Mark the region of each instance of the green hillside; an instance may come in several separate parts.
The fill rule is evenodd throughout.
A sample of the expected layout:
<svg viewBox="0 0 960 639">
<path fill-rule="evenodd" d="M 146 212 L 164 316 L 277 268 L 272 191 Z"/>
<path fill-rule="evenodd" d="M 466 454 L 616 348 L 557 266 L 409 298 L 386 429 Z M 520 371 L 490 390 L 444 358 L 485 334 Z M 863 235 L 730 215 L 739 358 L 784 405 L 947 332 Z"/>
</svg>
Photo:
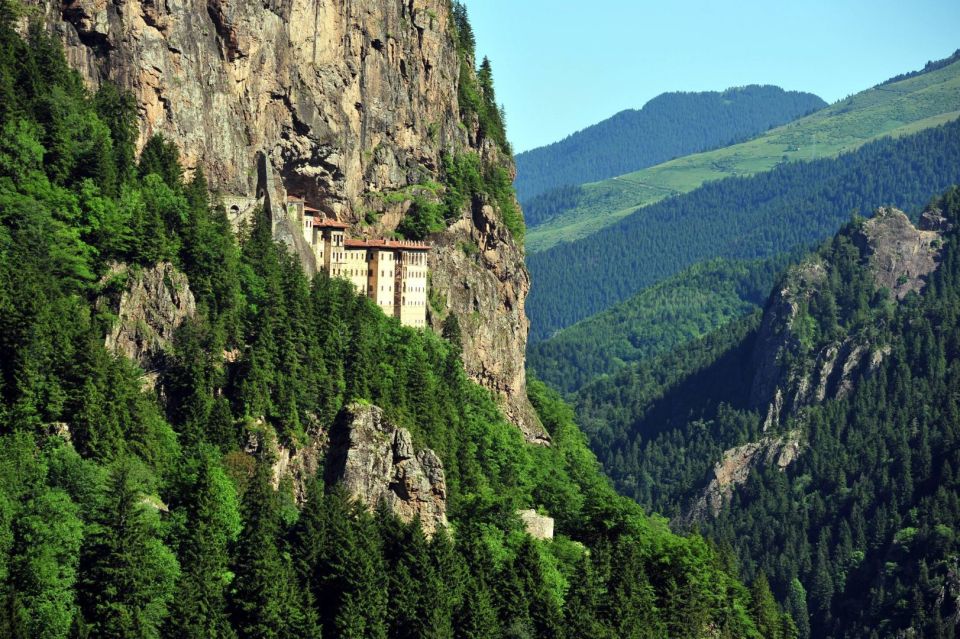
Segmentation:
<svg viewBox="0 0 960 639">
<path fill-rule="evenodd" d="M 945 123 L 960 116 L 960 53 L 956 53 L 949 64 L 905 79 L 886 83 L 851 96 L 813 114 L 774 129 L 750 141 L 716 150 L 683 157 L 636 172 L 585 185 L 571 198 L 568 210 L 541 225 L 528 230 L 526 244 L 529 253 L 541 251 L 560 242 L 576 240 L 606 227 L 636 210 L 672 195 L 689 192 L 709 181 L 766 171 L 781 163 L 836 156 L 880 137 L 905 135 Z"/>
<path fill-rule="evenodd" d="M 877 140 L 836 158 L 789 163 L 755 175 L 712 182 L 692 192 L 655 203 L 590 236 L 527 256 L 527 265 L 534 283 L 526 307 L 531 322 L 530 341 L 549 339 L 557 331 L 622 302 L 638 292 L 701 261 L 717 258 L 738 259 L 767 258 L 818 242 L 836 232 L 854 211 L 867 212 L 888 204 L 916 214 L 928 200 L 930 194 L 960 183 L 960 119 L 904 137 Z"/>
<path fill-rule="evenodd" d="M 530 382 L 529 396 L 551 437 L 551 446 L 533 446 L 503 417 L 490 393 L 467 378 L 452 321 L 442 336 L 402 326 L 344 280 L 319 274 L 309 281 L 298 259 L 273 239 L 269 217 L 261 213 L 236 237 L 222 206 L 210 200 L 202 169 L 186 181 L 175 144 L 153 135 L 135 162 L 136 102 L 107 82 L 93 95 L 67 63 L 58 41 L 35 23 L 22 39 L 9 0 L 0 0 L 0 637 L 62 639 L 86 637 L 244 639 L 343 638 L 674 637 L 685 639 L 780 639 L 762 628 L 794 626 L 765 590 L 748 590 L 733 577 L 734 567 L 699 535 L 675 536 L 665 521 L 612 491 L 566 406 L 540 383 Z M 372 512 L 337 483 L 333 445 L 350 405 L 378 405 L 387 420 L 410 431 L 410 449 L 430 448 L 442 463 L 433 466 L 449 522 L 428 539 L 418 517 L 406 524 L 384 508 Z M 154 385 L 136 362 L 105 347 L 104 336 L 120 319 L 109 302 L 134 289 L 147 291 L 136 305 L 168 308 L 173 296 L 194 309 L 173 332 Z M 516 512 L 533 506 L 555 519 L 553 540 L 531 538 Z M 284 449 L 293 455 L 316 454 L 300 479 L 273 474 Z M 156 335 L 140 311 L 131 314 L 139 335 Z M 394 437 L 380 430 L 372 447 Z M 151 271 L 161 283 L 142 285 Z"/>
<path fill-rule="evenodd" d="M 597 181 L 648 167 L 685 155 L 722 147 L 751 138 L 765 131 L 827 106 L 826 102 L 813 94 L 796 91 L 787 91 L 775 86 L 750 85 L 719 91 L 663 93 L 649 101 L 640 110 L 628 109 L 555 143 L 518 154 L 516 160 L 517 176 L 514 184 L 524 209 L 537 196 L 565 186 Z M 539 221 L 528 217 L 528 224 L 536 225 Z"/>
<path fill-rule="evenodd" d="M 647 359 L 701 337 L 738 318 L 762 307 L 777 276 L 792 260 L 793 254 L 785 254 L 762 260 L 737 260 L 715 259 L 699 263 L 638 293 L 621 303 L 559 331 L 549 339 L 531 344 L 528 350 L 528 366 L 541 380 L 564 393 L 573 393 L 599 376 L 613 374 L 634 362 Z"/>
<path fill-rule="evenodd" d="M 754 442 L 795 441 L 798 455 L 785 466 L 759 455 L 742 485 L 733 488 L 714 518 L 708 513 L 697 519 L 698 529 L 720 547 L 733 549 L 745 579 L 764 576 L 797 621 L 800 638 L 955 637 L 960 612 L 955 568 L 960 545 L 960 476 L 960 259 L 960 190 L 953 188 L 929 208 L 945 218 L 939 267 L 926 277 L 925 287 L 898 300 L 876 282 L 871 250 L 862 238 L 863 219 L 850 224 L 801 265 L 781 278 L 775 289 L 794 291 L 790 299 L 799 303 L 794 317 L 778 315 L 783 299 L 769 305 L 763 322 L 774 329 L 764 332 L 759 313 L 731 323 L 706 338 L 630 366 L 579 390 L 576 412 L 600 460 L 620 492 L 657 511 L 679 516 L 697 501 L 721 457 L 736 464 L 736 457 L 722 452 Z M 771 372 L 755 365 L 759 357 L 775 355 L 780 367 L 777 396 L 787 398 L 822 371 L 823 355 L 839 344 L 857 343 L 877 356 L 859 370 L 856 357 L 843 360 L 843 379 L 833 376 L 823 387 L 823 400 L 806 398 L 783 412 L 778 423 L 767 422 L 767 396 L 760 390 Z M 804 273 L 821 273 L 813 282 Z"/>
</svg>

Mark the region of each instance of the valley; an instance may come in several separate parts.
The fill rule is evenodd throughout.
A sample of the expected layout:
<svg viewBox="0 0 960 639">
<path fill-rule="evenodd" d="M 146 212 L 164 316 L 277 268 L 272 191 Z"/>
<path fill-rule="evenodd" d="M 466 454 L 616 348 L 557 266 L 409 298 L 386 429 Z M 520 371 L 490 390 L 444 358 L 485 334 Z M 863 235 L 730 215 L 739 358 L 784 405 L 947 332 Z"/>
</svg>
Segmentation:
<svg viewBox="0 0 960 639">
<path fill-rule="evenodd" d="M 0 636 L 15 639 L 868 639 L 955 638 L 960 622 L 960 53 L 827 105 L 836 88 L 781 61 L 814 59 L 810 42 L 753 50 L 775 14 L 780 28 L 811 15 L 807 7 L 683 11 L 681 29 L 661 7 L 597 4 L 584 16 L 545 7 L 519 38 L 512 21 L 535 5 L 511 5 L 490 29 L 490 5 L 447 0 L 284 2 L 0 0 Z M 538 127 L 562 121 L 565 106 L 617 114 L 551 144 L 514 156 L 511 135 L 519 60 L 574 92 L 535 112 Z M 713 35 L 728 17 L 757 36 L 695 39 L 697 27 Z M 924 41 L 909 39 L 909 11 L 892 5 L 913 48 L 943 30 L 923 16 Z M 823 9 L 862 48 L 847 15 Z M 647 94 L 636 109 L 621 99 L 636 82 Z M 617 97 L 585 88 L 613 74 Z M 888 17 L 872 11 L 855 17 L 878 32 Z M 569 29 L 590 41 L 575 47 L 559 35 Z M 698 91 L 700 75 L 728 89 Z M 826 28 L 816 47 L 833 46 Z"/>
</svg>

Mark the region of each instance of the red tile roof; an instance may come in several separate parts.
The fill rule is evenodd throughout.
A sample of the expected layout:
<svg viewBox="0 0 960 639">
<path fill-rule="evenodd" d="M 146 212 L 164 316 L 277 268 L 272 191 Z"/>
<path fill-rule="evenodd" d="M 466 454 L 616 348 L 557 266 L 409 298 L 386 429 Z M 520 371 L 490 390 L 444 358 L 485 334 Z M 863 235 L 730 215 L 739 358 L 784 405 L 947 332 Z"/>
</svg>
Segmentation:
<svg viewBox="0 0 960 639">
<path fill-rule="evenodd" d="M 398 250 L 430 250 L 431 246 L 425 243 L 403 240 L 371 239 L 347 239 L 344 244 L 348 248 L 380 248 Z"/>
<path fill-rule="evenodd" d="M 314 227 L 326 228 L 343 229 L 349 228 L 349 225 L 338 221 L 318 216 L 313 216 Z"/>
<path fill-rule="evenodd" d="M 287 195 L 287 201 L 290 202 L 304 202 L 305 200 L 301 197 L 290 194 L 291 195 Z"/>
</svg>

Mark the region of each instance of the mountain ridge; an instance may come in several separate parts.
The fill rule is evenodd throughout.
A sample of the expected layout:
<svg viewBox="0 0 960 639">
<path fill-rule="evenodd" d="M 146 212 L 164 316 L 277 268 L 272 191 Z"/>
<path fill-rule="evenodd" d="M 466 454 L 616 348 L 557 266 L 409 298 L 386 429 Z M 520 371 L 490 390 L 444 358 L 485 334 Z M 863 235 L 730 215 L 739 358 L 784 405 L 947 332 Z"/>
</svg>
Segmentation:
<svg viewBox="0 0 960 639">
<path fill-rule="evenodd" d="M 682 155 L 731 144 L 825 106 L 825 102 L 813 94 L 797 91 L 787 91 L 776 86 L 754 84 L 728 88 L 722 91 L 682 91 L 663 93 L 651 99 L 639 109 L 626 109 L 555 142 L 516 155 L 517 176 L 515 183 L 520 201 L 526 206 L 537 196 L 556 188 L 591 182 L 646 167 Z M 531 226 L 538 224 L 540 220 L 532 220 Z"/>
<path fill-rule="evenodd" d="M 736 552 L 747 579 L 764 574 L 798 623 L 801 637 L 949 636 L 955 617 L 958 588 L 951 571 L 957 510 L 951 504 L 956 488 L 956 391 L 958 285 L 957 238 L 960 192 L 955 186 L 926 206 L 916 229 L 902 212 L 882 208 L 871 219 L 856 219 L 779 279 L 762 314 L 739 320 L 701 340 L 586 387 L 578 399 L 577 412 L 605 466 L 622 490 L 650 508 L 665 511 Z"/>
<path fill-rule="evenodd" d="M 744 259 L 770 257 L 822 239 L 835 232 L 854 212 L 871 210 L 886 202 L 916 215 L 932 192 L 941 191 L 960 180 L 958 154 L 960 150 L 960 120 L 908 136 L 878 139 L 834 159 L 787 163 L 749 177 L 733 177 L 707 184 L 697 190 L 650 205 L 589 237 L 527 256 L 527 264 L 535 283 L 527 306 L 531 319 L 531 340 L 536 342 L 563 328 L 623 300 L 638 291 L 697 262 L 717 257 Z"/>
<path fill-rule="evenodd" d="M 690 192 L 710 182 L 733 176 L 745 176 L 768 171 L 781 164 L 835 156 L 853 150 L 868 142 L 888 136 L 904 136 L 957 119 L 960 113 L 960 61 L 952 57 L 926 66 L 930 70 L 910 74 L 849 96 L 817 112 L 767 132 L 749 141 L 720 149 L 678 158 L 653 167 L 582 186 L 580 191 L 570 196 L 555 217 L 527 233 L 527 247 L 531 254 L 590 235 L 644 207 L 669 197 Z"/>
</svg>

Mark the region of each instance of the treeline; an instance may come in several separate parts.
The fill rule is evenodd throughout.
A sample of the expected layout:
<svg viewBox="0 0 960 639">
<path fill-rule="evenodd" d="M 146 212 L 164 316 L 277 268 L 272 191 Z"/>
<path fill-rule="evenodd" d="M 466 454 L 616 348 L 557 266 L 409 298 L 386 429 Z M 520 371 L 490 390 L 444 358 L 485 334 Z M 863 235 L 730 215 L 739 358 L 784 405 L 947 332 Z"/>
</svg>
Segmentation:
<svg viewBox="0 0 960 639">
<path fill-rule="evenodd" d="M 344 282 L 319 276 L 310 282 L 292 256 L 272 240 L 269 221 L 261 214 L 235 238 L 222 206 L 210 201 L 201 171 L 184 180 L 175 145 L 154 137 L 134 161 L 135 107 L 128 97 L 106 85 L 94 96 L 68 67 L 56 41 L 34 24 L 25 40 L 17 36 L 10 2 L 0 1 L 0 593 L 0 635 L 7 637 L 471 637 L 792 637 L 793 625 L 760 582 L 750 592 L 732 577 L 732 564 L 699 536 L 680 537 L 609 488 L 565 405 L 536 381 L 530 384 L 532 400 L 552 436 L 552 447 L 530 447 L 501 414 L 489 393 L 465 379 L 454 322 L 446 326 L 447 339 L 401 326 Z M 311 480 L 302 511 L 287 480 L 272 486 L 275 444 L 299 450 L 323 432 L 345 402 L 371 401 L 412 432 L 416 445 L 433 448 L 445 463 L 451 531 L 426 540 L 417 522 L 404 525 L 384 513 L 367 513 L 336 488 Z M 116 320 L 100 301 L 127 285 L 108 274 L 115 263 L 129 264 L 131 275 L 165 261 L 188 274 L 198 313 L 181 326 L 153 391 L 136 365 L 104 348 L 105 331 Z M 534 506 L 556 517 L 557 537 L 549 543 L 524 535 L 516 509 Z"/>
<path fill-rule="evenodd" d="M 411 191 L 410 187 L 398 193 L 386 194 L 386 198 L 395 197 L 412 202 L 408 212 L 396 230 L 407 239 L 423 240 L 431 233 L 441 232 L 452 222 L 459 219 L 465 207 L 493 204 L 516 242 L 522 245 L 526 228 L 523 215 L 516 201 L 508 167 L 512 154 L 505 130 L 503 109 L 496 102 L 491 64 L 487 57 L 475 68 L 475 40 L 465 4 L 454 1 L 451 5 L 452 22 L 451 33 L 459 57 L 458 96 L 461 123 L 469 130 L 477 129 L 477 139 L 472 141 L 479 149 L 486 139 L 492 141 L 502 153 L 500 160 L 468 150 L 460 153 L 444 152 L 439 176 L 444 184 L 426 183 Z"/>
<path fill-rule="evenodd" d="M 745 578 L 768 577 L 773 591 L 797 621 L 800 637 L 956 637 L 957 593 L 955 558 L 960 547 L 957 469 L 960 465 L 960 232 L 960 190 L 953 188 L 934 204 L 954 226 L 945 238 L 939 264 L 921 294 L 912 293 L 897 304 L 885 289 L 876 290 L 869 270 L 867 248 L 853 239 L 854 226 L 848 227 L 818 251 L 827 275 L 800 309 L 789 330 L 796 336 L 784 362 L 794 370 L 808 370 L 825 346 L 851 338 L 887 355 L 844 397 L 813 406 L 781 427 L 802 429 L 800 456 L 783 472 L 771 463 L 755 468 L 717 518 L 700 522 L 699 529 L 721 546 L 736 551 Z M 679 514 L 703 486 L 721 450 L 759 438 L 763 416 L 746 410 L 753 369 L 749 365 L 757 323 L 755 318 L 733 324 L 707 339 L 647 366 L 641 366 L 582 390 L 577 410 L 605 469 L 615 477 L 619 488 L 655 509 Z"/>
<path fill-rule="evenodd" d="M 835 159 L 789 164 L 749 178 L 732 178 L 706 185 L 693 192 L 645 207 L 614 225 L 585 238 L 529 256 L 527 261 L 534 283 L 526 306 L 531 319 L 531 341 L 546 339 L 557 330 L 596 313 L 697 262 L 710 258 L 753 259 L 770 257 L 821 240 L 835 232 L 855 212 L 868 213 L 879 205 L 892 205 L 914 214 L 927 202 L 930 193 L 940 192 L 960 179 L 960 122 L 954 122 L 907 137 L 877 141 Z"/>
<path fill-rule="evenodd" d="M 469 128 L 476 119 L 481 137 L 492 139 L 506 156 L 512 155 L 511 147 L 506 135 L 503 106 L 498 105 L 493 84 L 492 66 L 488 58 L 484 57 L 479 66 L 475 68 L 476 60 L 476 42 L 470 22 L 466 5 L 458 0 L 454 0 L 451 4 L 453 38 L 456 45 L 460 63 L 460 72 L 458 82 L 458 96 L 461 119 Z"/>
<path fill-rule="evenodd" d="M 564 393 L 572 393 L 599 376 L 611 374 L 632 363 L 648 359 L 710 333 L 725 324 L 762 307 L 776 278 L 789 262 L 799 257 L 795 252 L 764 260 L 736 261 L 717 259 L 697 264 L 644 290 L 625 301 L 560 331 L 549 339 L 529 345 L 527 365 L 543 381 Z"/>
<path fill-rule="evenodd" d="M 873 87 L 878 88 L 927 73 L 946 67 L 960 59 L 960 48 L 950 56 L 940 60 L 932 61 L 928 61 L 922 69 L 897 75 Z"/>
<path fill-rule="evenodd" d="M 455 154 L 445 153 L 442 157 L 441 174 L 442 184 L 431 183 L 384 195 L 387 199 L 394 198 L 398 201 L 410 200 L 411 205 L 396 231 L 408 239 L 422 240 L 432 233 L 442 232 L 450 224 L 460 219 L 464 209 L 489 203 L 495 204 L 507 228 L 516 242 L 522 245 L 526 229 L 523 215 L 517 204 L 507 168 L 484 160 L 476 152 L 467 151 Z"/>
<path fill-rule="evenodd" d="M 684 155 L 723 146 L 752 137 L 769 129 L 826 106 L 825 102 L 814 94 L 785 90 L 775 86 L 748 85 L 720 92 L 666 93 L 653 98 L 639 110 L 626 110 L 550 145 L 521 153 L 516 156 L 517 174 L 515 184 L 519 198 L 525 208 L 537 196 L 561 187 L 579 185 L 628 173 Z"/>
</svg>

